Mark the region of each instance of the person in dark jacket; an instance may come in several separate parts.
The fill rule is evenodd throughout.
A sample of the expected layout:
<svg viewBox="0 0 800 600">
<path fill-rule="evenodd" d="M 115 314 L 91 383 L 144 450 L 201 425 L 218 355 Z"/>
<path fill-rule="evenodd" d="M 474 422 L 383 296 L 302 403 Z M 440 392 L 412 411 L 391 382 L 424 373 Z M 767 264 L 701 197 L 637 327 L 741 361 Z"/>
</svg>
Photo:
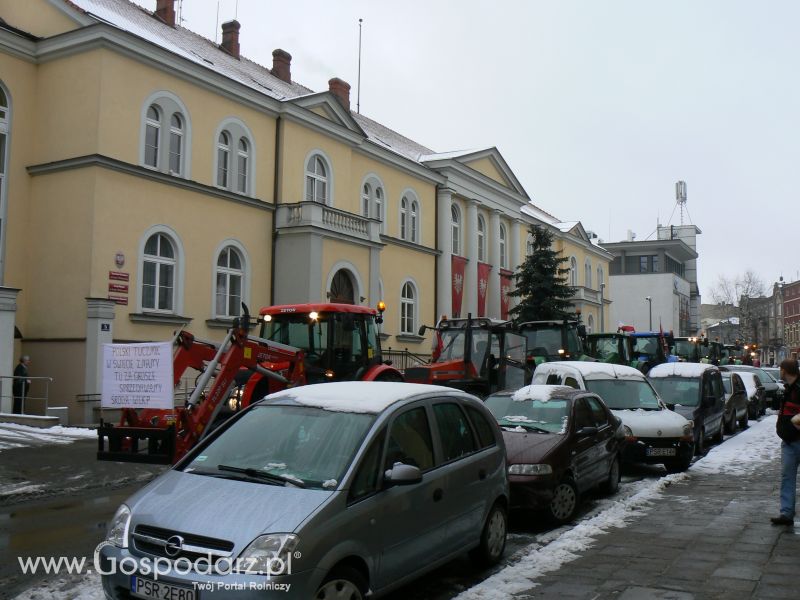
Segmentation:
<svg viewBox="0 0 800 600">
<path fill-rule="evenodd" d="M 781 466 L 780 513 L 778 517 L 770 518 L 773 525 L 793 525 L 795 512 L 797 471 L 800 464 L 800 427 L 796 426 L 792 420 L 796 415 L 800 415 L 800 382 L 798 378 L 800 370 L 796 359 L 790 358 L 781 362 L 780 369 L 780 377 L 786 383 L 783 399 L 780 406 L 776 429 L 777 434 L 781 439 Z"/>
<path fill-rule="evenodd" d="M 12 386 L 13 404 L 13 414 L 21 414 L 23 410 L 24 400 L 31 383 L 30 379 L 28 379 L 28 367 L 30 363 L 30 357 L 27 355 L 22 355 L 13 373 L 14 378 Z"/>
</svg>

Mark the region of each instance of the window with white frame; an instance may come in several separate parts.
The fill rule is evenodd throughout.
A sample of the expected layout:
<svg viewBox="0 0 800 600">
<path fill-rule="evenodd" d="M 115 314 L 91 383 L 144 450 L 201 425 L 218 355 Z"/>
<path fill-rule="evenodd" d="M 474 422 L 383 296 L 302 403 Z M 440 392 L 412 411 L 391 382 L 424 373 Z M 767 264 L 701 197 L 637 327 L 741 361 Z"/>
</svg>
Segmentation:
<svg viewBox="0 0 800 600">
<path fill-rule="evenodd" d="M 401 291 L 401 326 L 400 328 L 401 334 L 407 334 L 414 335 L 416 331 L 415 327 L 416 323 L 417 305 L 417 295 L 415 287 L 412 282 L 405 282 Z"/>
<path fill-rule="evenodd" d="M 587 321 L 587 333 L 593 333 L 594 327 L 594 319 L 593 315 L 589 315 Z"/>
<path fill-rule="evenodd" d="M 486 242 L 485 221 L 482 215 L 479 215 L 477 225 L 478 258 L 478 262 L 486 262 Z"/>
<path fill-rule="evenodd" d="M 578 266 L 576 257 L 571 257 L 570 262 L 570 286 L 578 286 Z"/>
<path fill-rule="evenodd" d="M 590 259 L 587 258 L 585 261 L 585 279 L 584 284 L 586 288 L 592 288 L 592 267 Z"/>
<path fill-rule="evenodd" d="M 419 242 L 419 204 L 416 200 L 412 200 L 410 207 L 409 221 L 410 237 L 410 241 L 415 243 Z"/>
<path fill-rule="evenodd" d="M 231 152 L 231 135 L 226 131 L 221 131 L 218 137 L 217 144 L 217 187 L 227 188 L 229 184 L 230 158 Z"/>
<path fill-rule="evenodd" d="M 604 282 L 604 275 L 603 270 L 602 268 L 598 266 L 597 269 L 597 289 L 601 289 L 602 286 Z"/>
<path fill-rule="evenodd" d="M 400 239 L 407 239 L 408 232 L 409 202 L 407 196 L 402 196 L 400 203 Z"/>
<path fill-rule="evenodd" d="M 453 255 L 461 255 L 461 237 L 460 233 L 461 229 L 461 217 L 459 208 L 454 203 L 451 207 L 451 236 L 452 240 L 451 249 Z"/>
<path fill-rule="evenodd" d="M 384 201 L 385 195 L 382 187 L 376 187 L 375 192 L 375 199 L 374 203 L 375 209 L 375 216 L 380 222 L 380 229 L 381 233 L 385 233 L 385 203 Z"/>
<path fill-rule="evenodd" d="M 145 242 L 142 266 L 142 276 L 141 303 L 142 309 L 161 312 L 173 312 L 175 308 L 175 284 L 177 260 L 174 244 L 165 233 L 155 233 Z"/>
<path fill-rule="evenodd" d="M 362 216 L 369 218 L 370 214 L 370 205 L 372 202 L 372 189 L 369 183 L 365 183 L 362 189 L 361 200 L 362 212 Z"/>
<path fill-rule="evenodd" d="M 248 191 L 248 175 L 250 152 L 250 146 L 247 139 L 243 137 L 239 139 L 237 154 L 237 186 L 236 191 L 242 194 L 246 194 Z"/>
<path fill-rule="evenodd" d="M 507 248 L 506 237 L 506 229 L 504 224 L 500 224 L 499 235 L 500 261 L 500 267 L 504 269 L 508 267 L 507 253 L 506 246 Z"/>
<path fill-rule="evenodd" d="M 311 201 L 323 204 L 329 204 L 329 170 L 325 159 L 319 154 L 313 154 L 308 160 L 306 167 L 306 190 L 305 197 L 306 201 Z"/>
<path fill-rule="evenodd" d="M 235 317 L 241 315 L 241 307 L 244 285 L 244 267 L 243 260 L 238 250 L 233 246 L 226 246 L 220 253 L 217 260 L 215 274 L 216 304 L 215 309 L 217 317 Z"/>
<path fill-rule="evenodd" d="M 140 155 L 141 164 L 149 168 L 173 175 L 185 177 L 189 176 L 190 124 L 184 106 L 177 97 L 168 92 L 159 92 L 148 99 L 143 107 Z"/>
</svg>

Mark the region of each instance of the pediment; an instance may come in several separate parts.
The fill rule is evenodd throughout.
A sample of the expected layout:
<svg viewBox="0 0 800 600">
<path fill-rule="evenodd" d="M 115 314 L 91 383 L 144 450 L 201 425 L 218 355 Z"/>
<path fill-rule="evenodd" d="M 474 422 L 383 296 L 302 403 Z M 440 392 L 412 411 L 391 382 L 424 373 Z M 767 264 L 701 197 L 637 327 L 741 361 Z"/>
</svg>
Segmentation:
<svg viewBox="0 0 800 600">
<path fill-rule="evenodd" d="M 366 136 L 366 134 L 352 116 L 332 93 L 326 91 L 300 97 L 287 101 L 307 110 L 335 124 L 346 128 L 358 134 Z"/>
<path fill-rule="evenodd" d="M 420 160 L 432 168 L 450 161 L 456 162 L 490 179 L 496 183 L 526 197 L 527 194 L 519 181 L 497 148 L 493 147 L 485 149 L 450 152 L 423 156 Z"/>
</svg>

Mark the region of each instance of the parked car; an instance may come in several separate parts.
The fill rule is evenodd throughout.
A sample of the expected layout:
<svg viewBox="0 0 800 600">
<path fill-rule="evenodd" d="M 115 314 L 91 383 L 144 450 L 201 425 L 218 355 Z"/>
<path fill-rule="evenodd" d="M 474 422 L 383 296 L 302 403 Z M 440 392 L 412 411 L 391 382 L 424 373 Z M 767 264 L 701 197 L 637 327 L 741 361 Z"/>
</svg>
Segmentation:
<svg viewBox="0 0 800 600">
<path fill-rule="evenodd" d="M 755 374 L 762 387 L 764 388 L 764 404 L 759 414 L 765 414 L 767 406 L 778 407 L 783 394 L 783 386 L 775 380 L 762 368 L 744 365 L 728 365 L 723 368 L 730 371 L 745 372 L 749 372 Z"/>
<path fill-rule="evenodd" d="M 737 371 L 745 387 L 748 400 L 748 413 L 750 419 L 756 419 L 762 414 L 766 413 L 766 403 L 765 390 L 759 379 L 755 373 L 746 371 Z"/>
<path fill-rule="evenodd" d="M 236 598 L 264 598 L 264 582 L 292 586 L 280 598 L 360 598 L 383 594 L 469 550 L 485 563 L 496 563 L 504 552 L 509 496 L 503 437 L 490 412 L 476 397 L 448 388 L 388 382 L 343 382 L 297 387 L 274 394 L 230 419 L 172 468 L 126 501 L 114 517 L 100 557 L 106 568 L 113 561 L 137 565 L 135 573 L 102 575 L 107 598 L 147 597 L 197 599 L 197 584 L 218 591 L 199 591 L 202 598 L 231 595 L 219 586 L 237 586 Z M 233 570 L 221 575 L 178 566 L 178 558 L 197 566 L 207 556 L 236 562 Z M 155 578 L 144 569 L 157 558 L 171 566 L 167 573 Z"/>
<path fill-rule="evenodd" d="M 762 370 L 766 372 L 778 385 L 778 393 L 776 398 L 772 400 L 771 408 L 774 410 L 778 410 L 785 391 L 785 383 L 780 376 L 780 369 L 776 367 L 762 367 Z"/>
<path fill-rule="evenodd" d="M 724 388 L 719 368 L 713 365 L 701 363 L 665 363 L 652 368 L 648 374 L 649 380 L 667 406 L 688 419 L 693 421 L 695 453 L 699 455 L 704 453 L 707 439 L 720 444 L 724 438 L 723 416 L 725 403 Z"/>
<path fill-rule="evenodd" d="M 637 369 L 626 366 L 603 363 L 574 361 L 545 363 L 539 366 L 534 374 L 533 383 L 544 384 L 567 385 L 596 393 L 622 422 L 626 440 L 621 453 L 624 462 L 636 462 L 654 464 L 662 464 L 671 472 L 685 471 L 690 466 L 694 451 L 693 428 L 692 422 L 667 408 L 644 375 Z"/>
<path fill-rule="evenodd" d="M 724 421 L 725 433 L 732 434 L 735 432 L 737 425 L 742 429 L 747 429 L 749 421 L 748 398 L 747 391 L 739 373 L 726 371 L 721 372 L 725 394 L 725 412 Z"/>
<path fill-rule="evenodd" d="M 530 385 L 515 392 L 506 391 L 489 396 L 484 402 L 502 428 L 507 452 L 512 508 L 544 509 L 555 522 L 563 524 L 572 520 L 577 512 L 581 494 L 600 485 L 607 494 L 616 493 L 620 479 L 620 445 L 624 437 L 620 421 L 596 394 L 563 386 Z"/>
</svg>

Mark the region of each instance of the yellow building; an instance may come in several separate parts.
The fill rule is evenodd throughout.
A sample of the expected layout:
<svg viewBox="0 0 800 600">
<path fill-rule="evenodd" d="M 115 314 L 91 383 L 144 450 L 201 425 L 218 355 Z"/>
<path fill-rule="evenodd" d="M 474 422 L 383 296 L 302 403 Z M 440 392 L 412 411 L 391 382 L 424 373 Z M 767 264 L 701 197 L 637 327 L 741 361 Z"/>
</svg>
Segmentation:
<svg viewBox="0 0 800 600">
<path fill-rule="evenodd" d="M 332 300 L 371 305 L 386 300 L 383 346 L 426 354 L 430 344 L 416 332 L 421 324 L 433 324 L 441 313 L 503 316 L 508 278 L 525 251 L 525 233 L 530 223 L 551 225 L 569 255 L 607 272 L 607 260 L 578 225 L 562 232 L 557 219 L 529 214 L 530 199 L 496 148 L 460 153 L 437 153 L 349 109 L 349 84 L 333 77 L 326 91 L 316 93 L 292 80 L 290 54 L 276 49 L 271 70 L 239 54 L 239 22 L 224 23 L 219 46 L 175 24 L 173 0 L 156 0 L 153 13 L 125 0 L 0 0 L 0 313 L 0 389 L 0 412 L 11 412 L 8 377 L 19 354 L 32 356 L 31 374 L 51 377 L 50 403 L 67 406 L 72 424 L 94 420 L 93 403 L 79 400 L 99 393 L 102 343 L 169 339 L 183 325 L 201 338 L 219 339 L 245 302 L 253 312 L 264 305 Z M 588 280 L 578 301 L 595 320 L 593 284 Z M 454 311 L 453 293 L 461 300 Z"/>
</svg>

